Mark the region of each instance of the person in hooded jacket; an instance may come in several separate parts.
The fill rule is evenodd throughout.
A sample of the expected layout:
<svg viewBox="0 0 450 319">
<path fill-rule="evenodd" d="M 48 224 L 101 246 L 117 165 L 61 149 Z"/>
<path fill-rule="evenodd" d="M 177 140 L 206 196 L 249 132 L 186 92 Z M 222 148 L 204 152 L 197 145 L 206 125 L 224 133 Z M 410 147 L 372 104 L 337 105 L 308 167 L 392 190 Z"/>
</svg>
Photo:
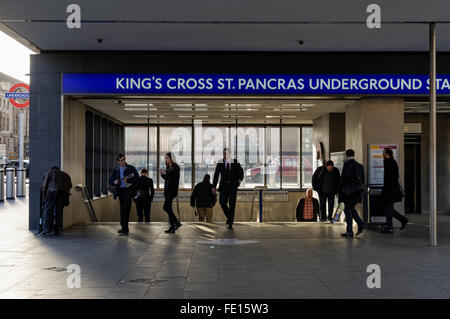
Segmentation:
<svg viewBox="0 0 450 319">
<path fill-rule="evenodd" d="M 212 185 L 210 181 L 210 175 L 206 174 L 202 182 L 198 183 L 195 187 L 191 195 L 190 202 L 191 207 L 195 207 L 198 213 L 199 221 L 204 222 L 206 217 L 207 223 L 211 223 L 212 221 L 213 208 L 216 202 L 216 195 L 212 191 Z"/>
</svg>

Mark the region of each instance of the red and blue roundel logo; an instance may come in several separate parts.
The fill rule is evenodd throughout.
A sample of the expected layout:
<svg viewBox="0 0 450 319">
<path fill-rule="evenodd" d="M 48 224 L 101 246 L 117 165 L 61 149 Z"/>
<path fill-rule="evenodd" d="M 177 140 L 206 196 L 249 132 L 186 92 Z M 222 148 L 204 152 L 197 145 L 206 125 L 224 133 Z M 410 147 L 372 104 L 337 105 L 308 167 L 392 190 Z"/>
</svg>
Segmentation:
<svg viewBox="0 0 450 319">
<path fill-rule="evenodd" d="M 10 89 L 5 95 L 14 106 L 18 108 L 24 108 L 29 106 L 30 90 L 30 86 L 24 83 L 18 83 L 13 86 Z"/>
</svg>

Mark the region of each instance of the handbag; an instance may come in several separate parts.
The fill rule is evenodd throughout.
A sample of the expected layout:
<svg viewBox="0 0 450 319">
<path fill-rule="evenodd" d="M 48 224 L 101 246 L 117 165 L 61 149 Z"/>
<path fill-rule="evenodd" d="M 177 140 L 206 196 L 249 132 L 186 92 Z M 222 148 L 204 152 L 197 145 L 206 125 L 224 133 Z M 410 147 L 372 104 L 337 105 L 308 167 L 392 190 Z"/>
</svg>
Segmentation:
<svg viewBox="0 0 450 319">
<path fill-rule="evenodd" d="M 405 192 L 399 181 L 397 181 L 396 186 L 393 191 L 393 201 L 394 203 L 398 202 L 402 202 L 404 195 L 405 197 Z"/>
</svg>

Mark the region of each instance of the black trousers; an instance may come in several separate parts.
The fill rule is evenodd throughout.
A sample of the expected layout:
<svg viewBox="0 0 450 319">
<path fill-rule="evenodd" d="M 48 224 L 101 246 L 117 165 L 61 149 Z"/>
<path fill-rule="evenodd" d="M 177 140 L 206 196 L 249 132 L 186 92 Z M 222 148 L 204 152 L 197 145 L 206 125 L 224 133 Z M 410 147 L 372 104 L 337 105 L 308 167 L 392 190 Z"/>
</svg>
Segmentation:
<svg viewBox="0 0 450 319">
<path fill-rule="evenodd" d="M 326 204 L 328 200 L 328 219 L 331 220 L 333 216 L 333 210 L 334 206 L 335 194 L 319 194 L 321 217 L 322 220 L 326 220 L 327 218 Z"/>
<path fill-rule="evenodd" d="M 138 217 L 138 221 L 141 222 L 144 220 L 144 216 L 146 222 L 150 222 L 151 204 L 151 203 L 150 199 L 140 199 L 135 202 L 136 206 L 136 209 Z"/>
<path fill-rule="evenodd" d="M 363 227 L 363 222 L 360 217 L 355 208 L 356 203 L 347 202 L 343 201 L 345 206 L 344 211 L 346 218 L 346 232 L 349 233 L 353 233 L 353 219 L 354 219 L 358 226 L 358 228 Z"/>
<path fill-rule="evenodd" d="M 59 229 L 61 221 L 62 214 L 64 206 L 63 201 L 63 195 L 62 191 L 51 191 L 53 192 L 48 192 L 45 198 L 44 205 L 43 227 L 43 231 L 48 232 L 54 231 L 57 235 L 59 233 Z"/>
<path fill-rule="evenodd" d="M 118 194 L 120 205 L 120 221 L 121 227 L 124 232 L 128 232 L 129 230 L 128 225 L 131 208 L 133 195 L 133 190 L 130 188 L 119 188 L 118 190 Z"/>
<path fill-rule="evenodd" d="M 165 197 L 165 201 L 163 206 L 163 210 L 168 214 L 170 226 L 172 227 L 178 224 L 179 224 L 179 222 L 175 215 L 173 211 L 172 204 L 172 202 L 175 197 L 176 196 L 168 196 L 170 197 Z"/>
<path fill-rule="evenodd" d="M 234 222 L 235 211 L 237 192 L 237 187 L 229 186 L 223 186 L 225 187 L 221 187 L 220 193 L 219 200 L 220 205 L 227 219 L 227 224 L 232 225 Z"/>
<path fill-rule="evenodd" d="M 386 223 L 387 229 L 392 230 L 393 228 L 393 218 L 395 218 L 401 222 L 403 223 L 407 221 L 407 218 L 394 209 L 393 205 L 395 204 L 391 203 L 385 203 L 384 207 L 384 211 L 386 218 Z"/>
</svg>

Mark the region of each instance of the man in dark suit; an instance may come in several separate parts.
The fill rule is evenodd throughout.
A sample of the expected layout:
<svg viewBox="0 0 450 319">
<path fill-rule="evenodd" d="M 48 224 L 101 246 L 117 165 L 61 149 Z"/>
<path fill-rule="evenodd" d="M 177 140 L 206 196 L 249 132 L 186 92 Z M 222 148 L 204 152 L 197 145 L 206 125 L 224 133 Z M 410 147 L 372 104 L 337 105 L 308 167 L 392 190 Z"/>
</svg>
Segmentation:
<svg viewBox="0 0 450 319">
<path fill-rule="evenodd" d="M 126 159 L 124 154 L 118 154 L 116 158 L 119 165 L 112 171 L 109 182 L 112 187 L 114 187 L 113 194 L 114 200 L 119 196 L 120 208 L 120 219 L 121 229 L 117 232 L 121 235 L 128 235 L 129 231 L 128 225 L 130 212 L 133 198 L 136 192 L 139 176 L 135 167 L 126 163 Z"/>
<path fill-rule="evenodd" d="M 141 171 L 141 175 L 139 178 L 137 193 L 135 197 L 135 201 L 138 218 L 138 222 L 143 222 L 145 216 L 145 222 L 148 223 L 150 222 L 151 203 L 155 194 L 153 180 L 148 177 L 148 170 L 144 168 Z"/>
<path fill-rule="evenodd" d="M 395 197 L 395 193 L 400 191 L 399 176 L 399 172 L 397 163 L 393 157 L 392 149 L 385 148 L 383 152 L 384 160 L 384 183 L 381 194 L 384 204 L 384 210 L 386 217 L 386 229 L 384 229 L 380 232 L 390 234 L 394 233 L 393 222 L 393 217 L 401 222 L 401 230 L 403 230 L 409 220 L 394 209 L 394 202 L 398 201 Z"/>
<path fill-rule="evenodd" d="M 231 229 L 234 221 L 237 192 L 239 186 L 243 179 L 243 170 L 240 164 L 235 160 L 231 160 L 230 150 L 226 147 L 223 151 L 223 161 L 217 163 L 213 180 L 213 194 L 216 194 L 216 188 L 220 174 L 220 182 L 218 190 L 220 193 L 219 202 L 224 213 L 227 219 L 228 228 Z"/>
<path fill-rule="evenodd" d="M 327 218 L 326 204 L 328 200 L 328 219 L 331 223 L 333 213 L 335 196 L 338 192 L 340 177 L 339 169 L 335 167 L 333 161 L 329 160 L 326 164 L 316 169 L 316 170 L 312 178 L 313 189 L 318 192 L 320 204 L 320 208 L 321 214 L 320 219 L 323 223 Z"/>
<path fill-rule="evenodd" d="M 356 234 L 357 235 L 361 234 L 363 230 L 363 223 L 355 208 L 355 204 L 362 202 L 362 194 L 364 191 L 364 166 L 356 161 L 354 157 L 354 150 L 348 149 L 346 152 L 346 160 L 344 164 L 340 181 L 339 199 L 339 203 L 344 202 L 345 207 L 344 211 L 346 218 L 346 232 L 340 235 L 347 238 L 353 238 L 353 229 L 352 225 L 354 219 L 358 226 L 358 230 Z"/>
</svg>

